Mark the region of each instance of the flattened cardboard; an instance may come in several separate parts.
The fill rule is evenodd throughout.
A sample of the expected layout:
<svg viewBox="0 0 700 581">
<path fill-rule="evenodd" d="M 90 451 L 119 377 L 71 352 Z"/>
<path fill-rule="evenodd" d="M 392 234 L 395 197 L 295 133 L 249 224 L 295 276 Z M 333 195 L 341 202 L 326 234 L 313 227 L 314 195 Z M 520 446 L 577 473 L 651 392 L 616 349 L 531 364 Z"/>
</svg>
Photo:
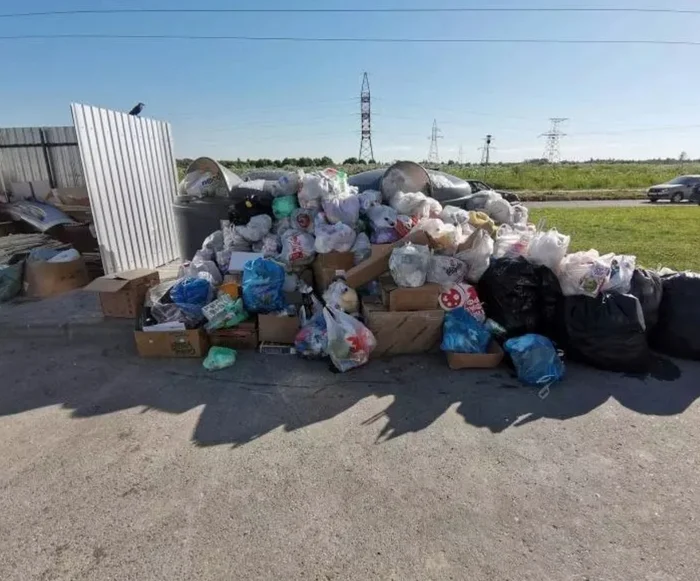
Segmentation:
<svg viewBox="0 0 700 581">
<path fill-rule="evenodd" d="M 143 357 L 164 357 L 191 358 L 204 357 L 208 350 L 208 341 L 205 331 L 201 328 L 192 330 L 157 332 L 147 332 L 136 330 L 134 334 L 138 354 Z"/>
<path fill-rule="evenodd" d="M 251 260 L 254 260 L 258 258 L 264 258 L 264 255 L 261 253 L 247 252 L 241 252 L 237 251 L 231 253 L 231 256 L 228 268 L 228 272 L 242 272 L 244 268 L 245 263 Z"/>
<path fill-rule="evenodd" d="M 326 290 L 336 275 L 337 271 L 343 271 L 347 272 L 353 268 L 354 264 L 354 254 L 351 252 L 332 252 L 324 254 L 317 254 L 313 264 L 313 273 L 317 292 L 321 293 Z"/>
<path fill-rule="evenodd" d="M 279 316 L 272 314 L 260 314 L 258 317 L 258 336 L 260 343 L 265 342 L 281 344 L 293 344 L 300 327 L 299 317 Z"/>
<path fill-rule="evenodd" d="M 420 229 L 412 232 L 405 237 L 393 244 L 381 245 L 374 245 L 386 247 L 374 249 L 370 258 L 355 266 L 345 273 L 348 286 L 352 288 L 357 288 L 373 280 L 377 279 L 384 273 L 388 271 L 389 258 L 393 249 L 404 245 L 410 242 L 419 245 L 429 245 L 429 239 L 426 233 Z"/>
<path fill-rule="evenodd" d="M 158 284 L 160 279 L 157 271 L 146 269 L 136 269 L 103 276 L 96 279 L 86 286 L 84 290 L 99 293 L 103 315 L 107 317 L 126 318 L 135 318 L 137 315 L 149 288 Z"/>
<path fill-rule="evenodd" d="M 483 354 L 473 354 L 450 352 L 446 352 L 448 366 L 454 370 L 470 368 L 493 368 L 498 366 L 504 358 L 504 352 L 495 340 L 490 342 L 488 352 Z"/>
<path fill-rule="evenodd" d="M 442 291 L 440 285 L 433 283 L 427 283 L 421 287 L 413 288 L 398 287 L 389 274 L 380 278 L 381 289 L 382 293 L 382 302 L 387 309 L 391 311 L 428 311 L 440 309 L 439 298 Z"/>
<path fill-rule="evenodd" d="M 441 341 L 444 316 L 444 311 L 440 310 L 405 312 L 395 312 L 387 311 L 380 303 L 364 302 L 362 311 L 365 323 L 374 335 L 377 341 L 377 346 L 370 356 L 374 358 L 428 352 L 437 346 Z"/>
<path fill-rule="evenodd" d="M 209 338 L 211 345 L 226 347 L 238 350 L 251 349 L 255 350 L 258 346 L 258 338 L 257 323 L 255 319 L 242 322 L 234 328 L 217 330 L 209 332 Z"/>
<path fill-rule="evenodd" d="M 48 262 L 26 262 L 23 287 L 26 296 L 38 298 L 43 298 L 56 295 L 85 286 L 89 281 L 88 272 L 83 258 L 79 257 L 73 261 L 52 263 Z"/>
</svg>

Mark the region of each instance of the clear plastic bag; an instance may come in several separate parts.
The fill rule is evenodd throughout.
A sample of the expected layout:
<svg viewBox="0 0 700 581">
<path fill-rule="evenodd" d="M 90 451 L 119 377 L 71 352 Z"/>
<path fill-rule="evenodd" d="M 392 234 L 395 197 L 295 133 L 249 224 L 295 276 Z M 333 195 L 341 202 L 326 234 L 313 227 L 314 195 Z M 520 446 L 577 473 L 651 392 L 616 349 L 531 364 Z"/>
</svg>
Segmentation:
<svg viewBox="0 0 700 581">
<path fill-rule="evenodd" d="M 202 313 L 208 322 L 205 326 L 206 330 L 210 331 L 218 329 L 234 327 L 240 323 L 248 319 L 249 315 L 245 310 L 241 299 L 233 299 L 229 294 L 221 294 L 218 298 L 202 308 Z"/>
<path fill-rule="evenodd" d="M 272 227 L 272 218 L 265 214 L 259 214 L 251 218 L 245 226 L 236 226 L 236 232 L 246 240 L 251 243 L 261 241 L 264 236 L 269 233 Z"/>
<path fill-rule="evenodd" d="M 565 371 L 564 365 L 552 343 L 547 337 L 535 334 L 527 334 L 522 336 L 510 339 L 505 342 L 504 347 L 511 357 L 520 381 L 527 385 L 538 387 L 545 387 L 562 379 Z"/>
<path fill-rule="evenodd" d="M 521 225 L 525 225 L 528 223 L 529 215 L 529 211 L 527 207 L 521 204 L 513 205 L 513 224 Z"/>
<path fill-rule="evenodd" d="M 223 250 L 236 251 L 250 251 L 251 247 L 251 243 L 238 233 L 236 229 L 236 226 L 227 222 L 222 228 L 223 246 Z"/>
<path fill-rule="evenodd" d="M 454 257 L 439 255 L 435 254 L 431 256 L 427 278 L 427 282 L 439 284 L 443 286 L 448 286 L 462 281 L 467 269 L 466 264 L 460 260 Z"/>
<path fill-rule="evenodd" d="M 389 206 L 383 205 L 375 205 L 366 212 L 370 222 L 370 226 L 372 229 L 395 228 L 398 215 L 396 211 Z"/>
<path fill-rule="evenodd" d="M 323 312 L 318 312 L 311 317 L 303 326 L 296 335 L 294 343 L 296 353 L 301 357 L 307 359 L 319 359 L 326 356 L 328 341 L 326 321 Z"/>
<path fill-rule="evenodd" d="M 244 305 L 247 311 L 253 313 L 269 313 L 283 310 L 285 306 L 285 301 L 283 288 L 285 279 L 285 271 L 281 265 L 269 259 L 259 258 L 247 262 L 244 266 L 242 285 L 242 296 Z"/>
<path fill-rule="evenodd" d="M 372 230 L 370 237 L 371 244 L 390 244 L 395 242 L 399 240 L 400 236 L 398 232 L 395 228 L 387 227 L 385 228 L 376 228 Z"/>
<path fill-rule="evenodd" d="M 468 222 L 469 218 L 469 214 L 466 210 L 453 206 L 448 205 L 443 207 L 440 217 L 444 223 L 457 226 Z"/>
<path fill-rule="evenodd" d="M 598 251 L 592 249 L 566 255 L 560 264 L 557 273 L 563 295 L 568 296 L 581 295 L 596 298 L 609 277 L 611 270 L 611 263 L 599 255 Z"/>
<path fill-rule="evenodd" d="M 533 237 L 530 243 L 528 255 L 528 259 L 535 264 L 547 266 L 551 270 L 556 271 L 559 265 L 567 253 L 570 241 L 570 237 L 559 233 L 556 229 L 551 229 L 547 232 L 537 232 Z"/>
<path fill-rule="evenodd" d="M 300 207 L 308 209 L 320 209 L 322 200 L 329 196 L 336 195 L 340 195 L 348 193 L 347 180 L 342 177 L 337 170 L 332 169 L 328 169 L 321 172 L 315 172 L 311 174 L 305 174 L 301 182 L 301 186 L 298 195 L 298 199 Z"/>
<path fill-rule="evenodd" d="M 607 254 L 601 258 L 610 262 L 611 268 L 610 276 L 603 286 L 601 290 L 623 294 L 629 293 L 634 272 L 636 265 L 636 257 L 631 255 L 619 255 Z"/>
<path fill-rule="evenodd" d="M 343 196 L 329 196 L 323 199 L 322 206 L 327 221 L 332 224 L 341 223 L 345 224 L 352 228 L 356 226 L 359 218 L 360 206 L 360 199 L 355 195 L 350 194 Z"/>
<path fill-rule="evenodd" d="M 399 191 L 393 195 L 389 201 L 389 205 L 396 210 L 398 214 L 402 214 L 410 216 L 422 216 L 422 209 L 427 200 L 427 196 L 420 192 L 411 192 L 407 193 Z"/>
<path fill-rule="evenodd" d="M 350 314 L 356 314 L 359 310 L 359 301 L 357 293 L 354 289 L 350 288 L 344 280 L 336 280 L 329 285 L 323 295 L 323 299 L 327 306 L 338 309 Z"/>
<path fill-rule="evenodd" d="M 237 357 L 237 351 L 233 349 L 219 346 L 214 346 L 209 349 L 207 356 L 203 362 L 203 367 L 210 371 L 219 370 L 232 366 L 235 364 Z"/>
<path fill-rule="evenodd" d="M 281 241 L 279 236 L 271 233 L 264 236 L 261 242 L 261 248 L 260 252 L 266 257 L 271 257 L 276 256 L 279 254 L 281 246 Z"/>
<path fill-rule="evenodd" d="M 326 322 L 328 342 L 327 347 L 327 352 L 336 368 L 342 372 L 358 367 L 367 363 L 371 353 L 376 346 L 376 339 L 369 329 L 352 316 L 338 309 L 327 307 L 322 311 Z"/>
<path fill-rule="evenodd" d="M 226 235 L 222 230 L 218 230 L 213 232 L 206 238 L 202 244 L 202 249 L 208 249 L 215 252 L 223 250 L 225 247 Z"/>
<path fill-rule="evenodd" d="M 452 224 L 445 224 L 442 220 L 435 218 L 431 218 L 420 221 L 418 227 L 426 232 L 431 241 L 431 245 L 435 250 L 450 254 L 454 254 L 460 242 L 463 242 L 461 229 Z"/>
<path fill-rule="evenodd" d="M 381 205 L 382 203 L 382 196 L 381 192 L 374 190 L 366 190 L 358 194 L 358 197 L 360 201 L 360 207 L 361 211 L 366 213 L 372 206 Z"/>
<path fill-rule="evenodd" d="M 220 269 L 214 261 L 210 260 L 204 260 L 199 256 L 195 255 L 194 259 L 190 262 L 183 263 L 178 270 L 178 278 L 186 277 L 203 278 L 215 286 L 219 285 L 223 282 L 223 278 Z"/>
<path fill-rule="evenodd" d="M 279 256 L 280 260 L 291 267 L 304 266 L 312 263 L 316 255 L 314 236 L 310 234 L 293 229 L 289 229 L 281 235 L 282 250 Z"/>
<path fill-rule="evenodd" d="M 316 252 L 324 254 L 334 251 L 341 252 L 347 252 L 351 250 L 355 241 L 357 235 L 354 229 L 347 225 L 341 222 L 333 224 L 320 224 L 318 221 L 315 230 L 316 234 L 315 245 Z"/>
<path fill-rule="evenodd" d="M 299 208 L 294 211 L 291 216 L 291 227 L 307 233 L 314 234 L 314 221 L 318 211 L 303 208 Z"/>
<path fill-rule="evenodd" d="M 512 224 L 514 216 L 513 208 L 509 202 L 497 194 L 499 197 L 494 197 L 488 200 L 484 207 L 484 212 L 498 224 Z"/>
<path fill-rule="evenodd" d="M 428 271 L 430 265 L 431 253 L 428 246 L 409 244 L 393 249 L 392 253 L 389 260 L 389 268 L 395 283 L 401 287 L 419 287 L 425 284 Z"/>
<path fill-rule="evenodd" d="M 445 314 L 443 329 L 443 337 L 441 345 L 441 350 L 449 352 L 464 353 L 486 353 L 491 340 L 491 335 L 484 325 L 478 321 L 469 313 L 463 309 L 454 309 Z"/>
<path fill-rule="evenodd" d="M 371 245 L 370 240 L 366 233 L 358 233 L 351 250 L 354 255 L 354 264 L 356 265 L 367 259 L 371 256 Z"/>
<path fill-rule="evenodd" d="M 494 248 L 494 243 L 487 231 L 478 228 L 468 239 L 456 255 L 457 258 L 466 264 L 465 280 L 473 284 L 477 283 L 489 267 L 490 261 Z"/>
<path fill-rule="evenodd" d="M 304 174 L 303 170 L 296 170 L 280 177 L 274 185 L 272 192 L 273 197 L 280 197 L 289 196 L 297 194 L 301 186 L 303 180 Z"/>
<path fill-rule="evenodd" d="M 493 254 L 494 258 L 501 258 L 503 257 L 514 258 L 518 256 L 527 256 L 529 247 L 533 234 L 531 231 L 523 229 L 516 229 L 509 225 L 504 224 L 497 231 Z"/>
</svg>

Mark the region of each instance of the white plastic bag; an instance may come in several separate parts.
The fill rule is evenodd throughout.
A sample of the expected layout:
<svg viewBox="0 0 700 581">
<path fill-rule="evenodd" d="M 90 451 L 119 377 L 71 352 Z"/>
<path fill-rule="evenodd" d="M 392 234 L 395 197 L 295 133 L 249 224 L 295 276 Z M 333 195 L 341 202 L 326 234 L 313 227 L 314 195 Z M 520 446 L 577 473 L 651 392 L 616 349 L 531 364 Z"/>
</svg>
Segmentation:
<svg viewBox="0 0 700 581">
<path fill-rule="evenodd" d="M 203 241 L 201 249 L 207 249 L 211 250 L 215 252 L 223 250 L 225 246 L 225 235 L 222 230 L 218 230 L 213 232 Z"/>
<path fill-rule="evenodd" d="M 607 254 L 600 258 L 606 261 L 610 261 L 611 269 L 610 277 L 602 287 L 603 291 L 615 292 L 622 294 L 626 294 L 630 292 L 632 278 L 636 267 L 636 257 L 631 255 L 619 255 Z"/>
<path fill-rule="evenodd" d="M 323 294 L 323 299 L 327 306 L 338 309 L 350 314 L 356 314 L 359 310 L 359 299 L 356 291 L 348 286 L 345 280 L 338 279 L 332 282 Z"/>
<path fill-rule="evenodd" d="M 281 245 L 280 236 L 271 233 L 264 236 L 261 242 L 261 247 L 260 252 L 262 252 L 265 257 L 270 257 L 278 255 Z"/>
<path fill-rule="evenodd" d="M 389 205 L 396 210 L 398 214 L 403 214 L 411 216 L 418 215 L 422 216 L 422 209 L 427 200 L 427 196 L 420 192 L 412 192 L 406 193 L 399 191 L 394 194 L 389 201 Z"/>
<path fill-rule="evenodd" d="M 484 207 L 484 212 L 498 224 L 512 224 L 514 216 L 513 212 L 513 208 L 510 203 L 498 194 L 495 195 L 499 197 L 491 197 L 486 203 Z"/>
<path fill-rule="evenodd" d="M 314 237 L 307 233 L 292 229 L 288 229 L 281 236 L 282 249 L 278 259 L 291 267 L 311 264 L 315 258 Z"/>
<path fill-rule="evenodd" d="M 429 246 L 417 245 L 409 243 L 404 246 L 393 249 L 392 253 L 389 260 L 389 268 L 395 283 L 401 287 L 419 287 L 425 284 L 428 271 L 430 264 L 431 254 Z"/>
<path fill-rule="evenodd" d="M 353 228 L 355 227 L 359 218 L 360 206 L 360 199 L 355 195 L 351 194 L 342 196 L 328 196 L 322 200 L 322 207 L 328 221 L 332 224 L 339 223 L 343 223 Z"/>
<path fill-rule="evenodd" d="M 372 229 L 391 228 L 395 228 L 398 216 L 396 210 L 387 205 L 374 205 L 367 212 L 367 217 L 369 218 Z"/>
<path fill-rule="evenodd" d="M 443 207 L 443 209 L 440 215 L 440 219 L 447 224 L 452 224 L 456 226 L 458 225 L 467 224 L 470 216 L 466 210 L 453 206 L 448 205 Z"/>
<path fill-rule="evenodd" d="M 527 259 L 534 264 L 546 266 L 555 272 L 561 262 L 568 252 L 570 237 L 559 233 L 556 229 L 551 229 L 547 232 L 537 232 L 533 237 L 530 243 Z"/>
<path fill-rule="evenodd" d="M 273 187 L 272 192 L 273 197 L 279 197 L 297 194 L 301 186 L 304 176 L 303 170 L 296 170 L 280 177 L 277 182 Z"/>
<path fill-rule="evenodd" d="M 317 222 L 315 229 L 316 236 L 315 245 L 316 252 L 324 254 L 334 251 L 341 252 L 347 252 L 351 250 L 356 239 L 357 234 L 353 228 L 341 222 L 334 224 L 320 224 Z"/>
<path fill-rule="evenodd" d="M 251 251 L 251 243 L 243 237 L 236 229 L 236 225 L 228 224 L 222 227 L 223 237 L 223 249 L 231 251 Z M 206 239 L 209 240 L 216 232 Z"/>
<path fill-rule="evenodd" d="M 301 208 L 294 210 L 291 216 L 291 227 L 314 235 L 314 222 L 317 211 L 305 208 Z"/>
<path fill-rule="evenodd" d="M 214 195 L 216 194 L 215 176 L 212 172 L 199 170 L 195 170 L 185 175 L 179 186 L 179 191 L 193 197 L 202 197 Z"/>
<path fill-rule="evenodd" d="M 526 225 L 528 221 L 529 215 L 529 211 L 527 207 L 518 203 L 517 205 L 512 206 L 513 210 L 513 214 L 512 223 L 518 225 Z"/>
<path fill-rule="evenodd" d="M 262 240 L 265 235 L 269 233 L 272 227 L 272 219 L 269 215 L 263 214 L 253 216 L 245 226 L 236 226 L 236 232 L 249 242 L 258 242 Z"/>
<path fill-rule="evenodd" d="M 358 233 L 351 250 L 354 255 L 354 264 L 356 265 L 367 259 L 371 256 L 371 245 L 370 240 L 366 233 Z"/>
<path fill-rule="evenodd" d="M 426 199 L 420 209 L 420 217 L 425 218 L 439 218 L 443 210 L 443 206 L 436 200 L 427 196 Z"/>
<path fill-rule="evenodd" d="M 327 169 L 321 172 L 315 172 L 311 174 L 305 174 L 301 181 L 301 186 L 298 195 L 298 199 L 300 207 L 310 209 L 319 209 L 321 205 L 321 201 L 330 196 L 346 195 L 352 193 L 352 189 L 348 187 L 345 174 L 334 169 Z"/>
<path fill-rule="evenodd" d="M 436 283 L 444 286 L 448 286 L 462 281 L 467 269 L 466 264 L 460 260 L 454 257 L 435 254 L 431 256 L 427 278 L 427 282 Z"/>
<path fill-rule="evenodd" d="M 366 213 L 372 206 L 381 205 L 382 203 L 382 196 L 381 192 L 374 190 L 366 190 L 358 194 L 358 197 L 360 201 L 360 207 L 361 211 Z"/>
<path fill-rule="evenodd" d="M 371 353 L 376 346 L 376 339 L 369 329 L 352 316 L 338 309 L 326 307 L 323 311 L 327 329 L 327 353 L 338 370 L 344 372 L 367 363 Z"/>
<path fill-rule="evenodd" d="M 418 228 L 426 232 L 431 241 L 431 245 L 434 249 L 443 253 L 454 254 L 458 245 L 463 242 L 461 229 L 451 224 L 446 224 L 441 220 L 437 218 L 429 218 L 419 222 Z"/>
<path fill-rule="evenodd" d="M 508 257 L 513 258 L 527 255 L 530 243 L 533 236 L 533 232 L 526 229 L 516 229 L 511 226 L 505 224 L 500 227 L 496 233 L 496 239 L 494 247 L 494 258 Z"/>
<path fill-rule="evenodd" d="M 567 255 L 561 262 L 557 274 L 563 295 L 567 296 L 582 295 L 595 298 L 609 278 L 611 270 L 611 261 L 599 256 L 598 250 L 592 250 L 579 252 Z"/>
<path fill-rule="evenodd" d="M 178 279 L 185 277 L 202 278 L 217 286 L 223 282 L 223 278 L 220 270 L 216 263 L 210 260 L 204 260 L 200 257 L 196 255 L 191 262 L 186 262 L 179 267 L 178 274 Z"/>
<path fill-rule="evenodd" d="M 486 230 L 478 229 L 473 232 L 465 243 L 464 248 L 456 254 L 456 257 L 466 264 L 467 268 L 465 278 L 469 283 L 476 284 L 489 267 L 491 257 L 494 250 L 494 242 Z"/>
</svg>

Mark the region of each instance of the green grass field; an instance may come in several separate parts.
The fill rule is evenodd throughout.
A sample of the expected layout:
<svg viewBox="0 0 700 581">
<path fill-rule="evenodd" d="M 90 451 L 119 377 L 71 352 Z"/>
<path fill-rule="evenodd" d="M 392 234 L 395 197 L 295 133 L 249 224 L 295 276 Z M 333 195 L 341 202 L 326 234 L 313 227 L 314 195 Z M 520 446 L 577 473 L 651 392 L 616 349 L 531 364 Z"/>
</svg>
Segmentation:
<svg viewBox="0 0 700 581">
<path fill-rule="evenodd" d="M 650 268 L 668 267 L 673 269 L 700 271 L 700 207 L 695 205 L 681 207 L 660 206 L 650 207 L 565 209 L 567 208 L 535 209 L 530 210 L 530 220 L 536 224 L 545 219 L 547 228 L 552 227 L 571 237 L 570 253 L 593 248 L 602 253 L 630 254 L 637 256 L 637 264 Z"/>
</svg>

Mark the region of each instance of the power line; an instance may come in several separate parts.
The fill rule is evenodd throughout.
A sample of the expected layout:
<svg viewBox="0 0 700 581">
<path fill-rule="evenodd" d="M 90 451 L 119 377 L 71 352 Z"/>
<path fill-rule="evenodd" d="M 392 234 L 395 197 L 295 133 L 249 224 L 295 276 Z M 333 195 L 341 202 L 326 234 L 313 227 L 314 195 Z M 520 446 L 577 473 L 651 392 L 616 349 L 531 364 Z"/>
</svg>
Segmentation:
<svg viewBox="0 0 700 581">
<path fill-rule="evenodd" d="M 328 13 L 332 14 L 345 13 L 478 13 L 622 13 L 690 15 L 700 14 L 700 10 L 694 9 L 615 7 L 453 7 L 449 8 L 180 8 L 129 8 L 107 9 L 75 9 L 10 13 L 0 14 L 0 18 L 38 17 L 47 16 L 133 14 L 149 13 L 154 14 L 223 14 L 227 13 L 234 14 L 252 13 L 265 14 L 295 14 Z"/>
<path fill-rule="evenodd" d="M 549 132 L 541 134 L 540 137 L 546 137 L 546 143 L 543 157 L 551 163 L 558 163 L 560 160 L 560 139 L 566 135 L 559 128 L 561 124 L 568 120 L 568 118 L 550 118 L 551 123 L 551 127 Z"/>
<path fill-rule="evenodd" d="M 433 164 L 440 164 L 440 161 L 438 147 L 438 139 L 442 139 L 443 137 L 440 130 L 437 125 L 437 121 L 434 119 L 431 132 L 431 136 L 429 138 L 431 141 L 427 162 Z"/>
<path fill-rule="evenodd" d="M 0 36 L 0 40 L 62 39 L 163 40 L 220 40 L 274 42 L 338 43 L 382 43 L 389 44 L 404 43 L 427 44 L 550 44 L 573 45 L 655 45 L 678 46 L 700 46 L 700 41 L 659 40 L 639 39 L 518 39 L 496 38 L 492 39 L 458 38 L 382 38 L 350 37 L 260 37 L 225 35 L 204 36 L 200 35 L 140 34 L 29 34 L 9 36 Z"/>
<path fill-rule="evenodd" d="M 484 139 L 484 146 L 480 148 L 481 152 L 482 150 L 481 165 L 488 166 L 490 162 L 490 158 L 492 145 L 493 136 L 489 133 Z"/>
<path fill-rule="evenodd" d="M 373 162 L 374 158 L 371 131 L 371 98 L 370 87 L 367 73 L 365 72 L 363 78 L 360 101 L 361 101 L 361 138 L 358 158 L 360 161 Z"/>
</svg>

